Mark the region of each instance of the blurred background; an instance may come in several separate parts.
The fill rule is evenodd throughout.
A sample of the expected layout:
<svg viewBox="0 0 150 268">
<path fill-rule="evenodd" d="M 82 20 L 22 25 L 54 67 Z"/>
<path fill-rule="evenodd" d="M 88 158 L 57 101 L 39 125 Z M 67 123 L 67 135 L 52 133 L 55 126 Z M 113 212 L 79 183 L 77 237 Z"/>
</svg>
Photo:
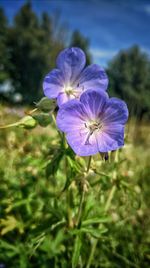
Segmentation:
<svg viewBox="0 0 150 268">
<path fill-rule="evenodd" d="M 37 0 L 29 1 L 19 0 L 0 0 L 0 94 L 1 100 L 12 104 L 28 104 L 33 105 L 33 102 L 38 100 L 42 95 L 42 81 L 46 73 L 55 66 L 55 60 L 59 51 L 66 47 L 73 46 L 77 46 L 81 48 L 86 52 L 87 58 L 87 64 L 92 63 L 98 63 L 105 68 L 109 76 L 109 93 L 122 98 L 127 102 L 131 113 L 140 119 L 149 117 L 150 113 L 150 61 L 149 57 L 150 53 L 150 38 L 149 34 L 150 14 L 150 4 L 148 0 L 134 0 L 130 1 L 112 0 L 76 0 L 55 0 Z"/>
<path fill-rule="evenodd" d="M 116 96 L 126 101 L 130 112 L 130 117 L 126 128 L 125 145 L 119 152 L 119 163 L 103 163 L 95 157 L 95 164 L 101 173 L 98 178 L 100 183 L 91 197 L 90 202 L 93 206 L 92 210 L 101 208 L 107 195 L 111 188 L 111 178 L 116 171 L 118 183 L 116 196 L 109 213 L 114 221 L 106 225 L 108 232 L 99 243 L 93 267 L 121 268 L 150 268 L 150 234 L 149 230 L 150 222 L 150 196 L 149 192 L 150 178 L 150 128 L 149 124 L 150 114 L 150 36 L 149 32 L 150 20 L 150 0 L 144 0 L 15 0 L 0 0 L 0 126 L 14 123 L 35 107 L 35 103 L 43 96 L 42 83 L 44 77 L 55 65 L 56 56 L 65 47 L 78 46 L 85 51 L 87 58 L 87 64 L 96 63 L 105 68 L 109 78 L 109 84 L 108 93 L 112 96 Z M 65 181 L 62 156 L 58 146 L 59 138 L 55 129 L 49 121 L 44 122 L 42 115 L 36 128 L 32 130 L 14 127 L 0 130 L 0 254 L 0 268 L 25 268 L 72 267 L 69 263 L 71 257 L 65 252 L 72 252 L 72 237 L 69 246 L 65 236 L 55 226 L 65 218 L 66 200 L 53 195 L 64 187 Z M 90 244 L 86 237 L 82 255 L 88 256 Z M 52 226 L 54 231 L 44 231 Z M 94 198 L 98 190 L 98 199 Z M 76 165 L 75 160 L 72 165 Z"/>
</svg>

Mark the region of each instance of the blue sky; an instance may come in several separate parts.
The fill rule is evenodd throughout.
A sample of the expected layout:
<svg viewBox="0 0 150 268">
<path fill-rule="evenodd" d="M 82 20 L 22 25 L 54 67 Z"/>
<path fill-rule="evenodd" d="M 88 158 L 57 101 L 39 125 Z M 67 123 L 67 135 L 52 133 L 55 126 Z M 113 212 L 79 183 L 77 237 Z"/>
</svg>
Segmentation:
<svg viewBox="0 0 150 268">
<path fill-rule="evenodd" d="M 94 62 L 105 66 L 112 57 L 115 56 L 120 49 L 124 49 L 136 44 L 140 46 L 142 50 L 150 54 L 150 0 L 32 0 L 32 5 L 35 12 L 40 15 L 41 11 L 46 11 L 50 14 L 54 13 L 55 10 L 60 10 L 61 14 L 61 20 L 68 24 L 70 30 L 79 29 L 83 35 L 90 39 L 90 47 Z M 0 4 L 5 10 L 6 15 L 10 21 L 25 1 L 26 0 L 0 0 Z"/>
</svg>

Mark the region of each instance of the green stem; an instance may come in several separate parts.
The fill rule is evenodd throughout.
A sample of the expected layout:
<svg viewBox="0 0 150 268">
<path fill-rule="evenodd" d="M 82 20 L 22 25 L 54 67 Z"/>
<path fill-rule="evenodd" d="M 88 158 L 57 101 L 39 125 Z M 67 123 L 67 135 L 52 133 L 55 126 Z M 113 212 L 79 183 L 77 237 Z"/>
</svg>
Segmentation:
<svg viewBox="0 0 150 268">
<path fill-rule="evenodd" d="M 90 268 L 92 260 L 94 256 L 95 251 L 97 244 L 98 240 L 94 240 L 90 254 L 86 268 Z"/>
<path fill-rule="evenodd" d="M 116 185 L 114 184 L 110 192 L 107 200 L 106 203 L 104 210 L 106 213 L 110 207 L 111 203 L 112 200 L 116 190 Z M 96 248 L 98 241 L 98 239 L 95 239 L 93 243 L 90 255 L 88 261 L 86 268 L 90 268 L 92 260 L 93 260 Z"/>
<path fill-rule="evenodd" d="M 91 162 L 92 156 L 89 156 L 88 161 L 86 173 L 87 172 L 88 174 L 90 166 Z"/>
<path fill-rule="evenodd" d="M 85 188 L 83 184 L 83 187 L 81 195 L 79 208 L 76 222 L 76 226 L 79 226 L 81 217 L 82 211 L 83 206 L 85 197 Z"/>
<path fill-rule="evenodd" d="M 109 209 L 111 204 L 111 202 L 114 196 L 115 192 L 117 188 L 115 184 L 112 186 L 112 190 L 111 188 L 108 198 L 106 202 L 106 204 L 104 208 L 104 210 L 106 213 Z M 86 268 L 90 268 L 92 260 L 94 257 L 95 252 L 98 241 L 98 239 L 95 239 L 95 241 L 93 243 L 90 255 L 88 261 Z M 114 162 L 118 162 L 119 158 L 119 151 L 116 151 L 115 156 Z M 115 181 L 117 175 L 115 170 L 114 169 L 113 176 L 113 181 Z"/>
<path fill-rule="evenodd" d="M 68 222 L 68 226 L 69 228 L 73 228 L 73 224 L 74 226 L 72 218 L 71 201 L 71 192 L 69 191 L 71 191 L 68 187 L 67 190 L 67 203 L 68 205 L 67 210 Z"/>
<path fill-rule="evenodd" d="M 76 226 L 79 226 L 81 218 L 83 206 L 85 198 L 85 194 L 87 189 L 87 185 L 85 180 L 83 180 L 82 184 L 81 195 L 79 208 L 76 222 Z M 86 173 L 90 172 L 89 171 L 92 157 L 90 155 L 88 159 L 88 160 Z"/>
<path fill-rule="evenodd" d="M 57 130 L 58 134 L 61 139 L 62 142 L 63 140 L 63 135 L 58 129 L 56 123 L 56 119 L 54 115 L 55 114 L 52 114 L 52 118 L 54 125 Z"/>
<path fill-rule="evenodd" d="M 9 125 L 0 126 L 0 129 L 3 129 L 13 127 L 20 125 L 20 122 L 15 122 L 17 123 L 7 124 Z"/>
<path fill-rule="evenodd" d="M 67 190 L 66 194 L 67 193 L 66 197 L 67 205 L 67 213 L 68 223 L 68 227 L 71 228 L 73 227 L 72 215 L 71 204 L 71 190 L 67 185 Z M 69 178 L 68 177 L 68 164 L 67 157 L 65 154 L 65 168 L 66 178 L 66 182 L 67 182 Z"/>
<path fill-rule="evenodd" d="M 111 204 L 111 202 L 112 200 L 117 187 L 116 186 L 115 184 L 114 184 L 110 192 L 107 200 L 106 203 L 104 210 L 106 212 L 107 212 Z"/>
<path fill-rule="evenodd" d="M 38 110 L 38 108 L 34 108 L 33 110 L 25 112 L 25 114 L 30 115 L 31 115 Z"/>
</svg>

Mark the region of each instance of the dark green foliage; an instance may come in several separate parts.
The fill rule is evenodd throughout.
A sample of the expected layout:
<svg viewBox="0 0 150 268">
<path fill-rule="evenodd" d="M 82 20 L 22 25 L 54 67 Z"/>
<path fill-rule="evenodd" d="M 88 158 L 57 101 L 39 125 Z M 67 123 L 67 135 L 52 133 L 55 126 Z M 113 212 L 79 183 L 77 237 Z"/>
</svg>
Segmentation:
<svg viewBox="0 0 150 268">
<path fill-rule="evenodd" d="M 8 59 L 7 36 L 7 20 L 5 16 L 4 12 L 2 8 L 0 8 L 0 84 L 2 83 L 9 78 L 9 75 L 6 69 L 4 68 L 8 67 L 9 59 Z"/>
<path fill-rule="evenodd" d="M 110 63 L 108 69 L 108 74 L 110 82 L 109 86 L 111 94 L 120 97 L 126 101 L 130 110 L 130 114 L 140 118 L 144 115 L 150 116 L 150 61 L 148 55 L 140 50 L 139 46 L 134 46 L 127 50 L 121 51 Z"/>
<path fill-rule="evenodd" d="M 86 63 L 87 65 L 91 64 L 92 60 L 92 57 L 89 51 L 89 39 L 84 37 L 78 30 L 77 30 L 73 32 L 71 40 L 70 47 L 72 47 L 72 46 L 81 48 L 85 53 L 86 55 Z"/>
<path fill-rule="evenodd" d="M 41 23 L 38 18 L 34 12 L 33 12 L 30 4 L 25 4 L 21 9 L 16 16 L 14 20 L 14 26 L 9 29 L 8 47 L 10 47 L 10 54 L 9 54 L 11 65 L 10 63 L 9 70 L 10 76 L 13 82 L 14 86 L 16 92 L 20 92 L 23 97 L 23 101 L 31 104 L 42 96 L 42 79 L 54 64 L 51 60 L 50 55 L 52 52 L 53 48 L 51 44 L 52 36 L 50 27 L 51 23 L 50 19 L 47 14 L 43 14 Z M 63 46 L 61 44 L 59 48 L 60 50 Z M 58 53 L 57 47 L 55 48 Z"/>
<path fill-rule="evenodd" d="M 5 81 L 7 77 L 12 83 L 14 89 L 13 96 L 15 92 L 21 94 L 24 103 L 33 104 L 33 102 L 39 99 L 43 95 L 42 90 L 42 81 L 44 76 L 54 67 L 55 63 L 55 58 L 58 53 L 64 46 L 62 39 L 60 40 L 57 35 L 54 38 L 54 33 L 55 29 L 52 20 L 47 13 L 43 13 L 41 18 L 39 19 L 33 11 L 30 3 L 27 3 L 22 7 L 14 18 L 14 22 L 12 26 L 8 26 L 6 23 L 6 19 L 1 9 L 0 14 L 0 21 L 2 26 L 0 32 L 0 53 L 1 67 L 4 71 L 1 73 L 0 82 Z"/>
</svg>

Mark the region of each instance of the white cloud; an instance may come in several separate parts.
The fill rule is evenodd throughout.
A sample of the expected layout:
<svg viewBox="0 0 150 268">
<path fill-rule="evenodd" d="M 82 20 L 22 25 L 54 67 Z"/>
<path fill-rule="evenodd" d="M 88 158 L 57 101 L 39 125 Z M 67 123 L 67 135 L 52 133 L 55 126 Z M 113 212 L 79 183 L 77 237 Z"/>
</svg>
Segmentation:
<svg viewBox="0 0 150 268">
<path fill-rule="evenodd" d="M 99 64 L 104 67 L 106 67 L 108 63 L 112 58 L 118 54 L 119 50 L 109 50 L 108 48 L 108 50 L 96 48 L 91 48 L 90 51 L 93 57 L 93 62 Z M 149 56 L 150 54 L 150 49 L 145 47 L 141 46 L 141 51 L 147 53 Z"/>
<path fill-rule="evenodd" d="M 150 49 L 145 47 L 141 47 L 141 51 L 148 54 L 149 56 L 150 54 Z"/>
<path fill-rule="evenodd" d="M 108 59 L 116 55 L 118 51 L 116 50 L 106 50 L 97 48 L 93 48 L 90 50 L 92 55 L 93 55 L 94 58 L 103 58 Z"/>
<path fill-rule="evenodd" d="M 148 14 L 150 15 L 150 5 L 146 5 L 145 7 L 144 5 L 144 11 Z"/>
<path fill-rule="evenodd" d="M 118 53 L 118 50 L 110 50 L 95 48 L 91 48 L 90 51 L 93 57 L 93 62 L 99 64 L 104 67 L 106 67 L 108 62 Z"/>
</svg>

